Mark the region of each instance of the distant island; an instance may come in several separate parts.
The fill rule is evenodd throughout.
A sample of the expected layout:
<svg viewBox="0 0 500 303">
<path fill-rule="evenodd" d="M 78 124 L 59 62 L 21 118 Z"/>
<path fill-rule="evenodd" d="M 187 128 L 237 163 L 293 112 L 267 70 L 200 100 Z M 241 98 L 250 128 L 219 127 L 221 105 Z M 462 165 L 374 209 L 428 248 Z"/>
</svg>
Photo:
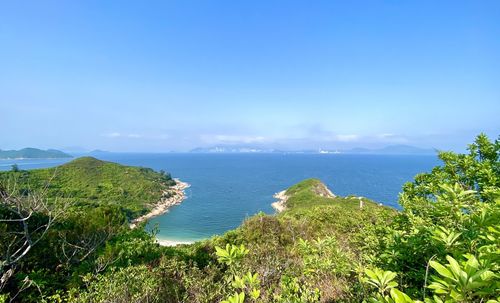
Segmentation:
<svg viewBox="0 0 500 303">
<path fill-rule="evenodd" d="M 43 159 L 66 158 L 72 158 L 72 156 L 68 154 L 58 150 L 53 149 L 43 150 L 35 148 L 25 148 L 18 150 L 0 150 L 0 159 Z"/>
<path fill-rule="evenodd" d="M 357 154 L 370 154 L 391 155 L 436 155 L 437 151 L 434 149 L 426 149 L 413 146 L 405 145 L 393 145 L 377 149 L 356 148 L 344 151 L 342 153 Z"/>
<path fill-rule="evenodd" d="M 281 153 L 282 151 L 271 149 L 264 149 L 256 147 L 246 146 L 215 146 L 211 147 L 199 147 L 191 150 L 190 153 Z"/>
<path fill-rule="evenodd" d="M 434 149 L 428 149 L 405 145 L 392 145 L 377 149 L 360 148 L 346 149 L 323 149 L 321 148 L 317 150 L 308 149 L 302 150 L 281 150 L 269 148 L 263 148 L 256 146 L 223 145 L 219 146 L 205 147 L 194 148 L 189 153 L 267 153 L 292 154 L 355 154 L 378 155 L 436 155 L 437 151 Z"/>
</svg>

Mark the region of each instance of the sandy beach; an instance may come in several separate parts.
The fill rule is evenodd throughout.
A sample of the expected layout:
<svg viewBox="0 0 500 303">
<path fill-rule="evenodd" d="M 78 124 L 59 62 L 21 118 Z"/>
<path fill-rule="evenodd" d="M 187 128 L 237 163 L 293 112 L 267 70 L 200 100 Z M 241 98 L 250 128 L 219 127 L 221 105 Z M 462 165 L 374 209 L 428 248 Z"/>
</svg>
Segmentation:
<svg viewBox="0 0 500 303">
<path fill-rule="evenodd" d="M 135 228 L 138 224 L 156 216 L 161 215 L 167 212 L 170 207 L 180 204 L 186 197 L 185 194 L 185 189 L 191 186 L 188 183 L 180 181 L 179 179 L 174 179 L 176 184 L 163 191 L 162 197 L 156 206 L 148 213 L 131 221 L 130 228 Z"/>
</svg>

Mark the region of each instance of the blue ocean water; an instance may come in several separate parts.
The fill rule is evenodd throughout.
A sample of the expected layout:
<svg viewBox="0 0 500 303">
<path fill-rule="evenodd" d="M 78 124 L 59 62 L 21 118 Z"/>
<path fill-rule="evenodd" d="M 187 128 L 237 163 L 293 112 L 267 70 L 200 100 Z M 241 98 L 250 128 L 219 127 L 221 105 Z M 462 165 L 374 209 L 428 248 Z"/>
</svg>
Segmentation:
<svg viewBox="0 0 500 303">
<path fill-rule="evenodd" d="M 170 172 L 173 176 L 191 184 L 190 188 L 186 190 L 187 198 L 181 205 L 171 208 L 169 212 L 150 220 L 149 227 L 157 225 L 159 229 L 158 238 L 163 239 L 183 241 L 207 238 L 215 234 L 221 234 L 240 225 L 245 218 L 261 211 L 268 213 L 274 212 L 271 206 L 273 194 L 284 189 L 304 179 L 313 177 L 321 179 L 334 193 L 343 196 L 352 194 L 364 196 L 389 206 L 398 207 L 397 198 L 403 184 L 411 179 L 418 173 L 428 171 L 439 162 L 435 156 L 404 156 L 320 154 L 168 154 L 109 153 L 100 155 L 101 159 L 128 165 L 137 165 Z M 59 165 L 69 160 L 0 160 L 0 170 L 8 170 L 15 161 L 21 169 L 31 169 Z"/>
</svg>

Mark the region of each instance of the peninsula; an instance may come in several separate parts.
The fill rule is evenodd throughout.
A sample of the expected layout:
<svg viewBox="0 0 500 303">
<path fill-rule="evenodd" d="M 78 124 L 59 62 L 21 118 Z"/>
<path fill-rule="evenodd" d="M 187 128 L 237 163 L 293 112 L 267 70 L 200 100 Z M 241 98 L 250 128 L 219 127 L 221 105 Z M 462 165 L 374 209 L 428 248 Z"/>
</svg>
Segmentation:
<svg viewBox="0 0 500 303">
<path fill-rule="evenodd" d="M 51 168 L 14 172 L 8 171 L 0 173 L 0 182 L 5 184 L 12 179 L 16 179 L 19 190 L 27 192 L 34 191 L 46 191 L 48 200 L 71 200 L 71 208 L 83 210 L 102 207 L 117 207 L 124 216 L 134 226 L 147 219 L 165 212 L 168 208 L 181 202 L 184 198 L 183 190 L 189 186 L 188 184 L 172 178 L 169 173 L 157 172 L 149 168 L 120 165 L 116 163 L 101 160 L 91 157 L 81 157 L 59 166 Z"/>
<path fill-rule="evenodd" d="M 310 190 L 315 196 L 323 198 L 337 198 L 337 196 L 323 183 L 317 179 L 307 179 L 302 182 L 298 183 L 286 190 L 281 191 L 272 196 L 278 200 L 270 205 L 279 213 L 284 211 L 290 206 L 294 206 L 302 200 L 308 200 L 311 198 L 308 194 Z M 304 193 L 305 188 L 308 190 Z M 292 198 L 289 203 L 290 196 Z"/>
</svg>

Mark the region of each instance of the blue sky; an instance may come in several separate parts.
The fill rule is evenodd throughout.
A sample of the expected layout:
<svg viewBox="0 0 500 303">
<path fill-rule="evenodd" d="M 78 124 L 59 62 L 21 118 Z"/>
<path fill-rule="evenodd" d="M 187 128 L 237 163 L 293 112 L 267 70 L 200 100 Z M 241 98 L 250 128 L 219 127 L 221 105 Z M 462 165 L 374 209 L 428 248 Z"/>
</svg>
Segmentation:
<svg viewBox="0 0 500 303">
<path fill-rule="evenodd" d="M 247 145 L 288 149 L 321 148 L 378 147 L 393 144 L 404 144 L 445 149 L 462 148 L 482 131 L 495 138 L 500 134 L 500 1 L 103 1 L 1 1 L 0 9 L 0 149 L 32 146 L 44 148 L 103 149 L 114 151 L 183 151 L 196 147 L 226 144 Z"/>
</svg>

